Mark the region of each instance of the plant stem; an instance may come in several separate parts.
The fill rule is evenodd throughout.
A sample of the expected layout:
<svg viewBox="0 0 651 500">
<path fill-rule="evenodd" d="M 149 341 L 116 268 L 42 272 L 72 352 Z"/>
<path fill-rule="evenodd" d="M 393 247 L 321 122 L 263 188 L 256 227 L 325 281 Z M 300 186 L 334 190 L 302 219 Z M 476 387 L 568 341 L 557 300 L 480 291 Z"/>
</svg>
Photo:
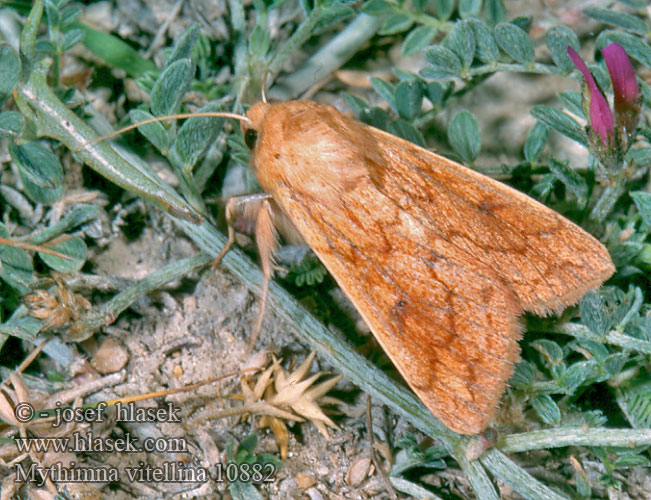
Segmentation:
<svg viewBox="0 0 651 500">
<path fill-rule="evenodd" d="M 568 497 L 561 495 L 555 491 L 553 491 L 531 476 L 497 449 L 490 449 L 479 460 L 486 468 L 525 498 L 530 499 L 559 500 L 568 500 Z"/>
<path fill-rule="evenodd" d="M 200 253 L 192 257 L 173 262 L 161 268 L 135 283 L 116 295 L 97 310 L 86 315 L 83 319 L 84 330 L 79 335 L 75 335 L 75 342 L 87 339 L 99 328 L 111 322 L 122 312 L 141 297 L 159 288 L 167 283 L 184 277 L 209 263 L 214 258 L 205 253 Z"/>
<path fill-rule="evenodd" d="M 530 450 L 556 448 L 570 446 L 616 447 L 629 448 L 640 446 L 651 446 L 651 429 L 624 429 L 586 428 L 582 426 L 578 427 L 547 429 L 505 436 L 499 439 L 497 445 L 500 450 L 505 453 L 525 452 Z"/>
<path fill-rule="evenodd" d="M 620 333 L 616 330 L 612 330 L 603 336 L 597 336 L 584 325 L 573 323 L 564 323 L 554 328 L 554 332 L 561 333 L 579 338 L 607 343 L 621 347 L 630 350 L 646 354 L 651 355 L 651 342 L 635 338 L 625 334 Z"/>
<path fill-rule="evenodd" d="M 304 62 L 301 67 L 285 78 L 276 83 L 269 93 L 271 97 L 283 100 L 297 97 L 339 68 L 357 52 L 360 46 L 367 42 L 375 33 L 381 24 L 381 19 L 364 14 L 359 14 L 355 20 L 349 24 L 346 28 L 314 55 Z M 275 59 L 270 69 L 273 73 L 276 67 Z"/>
</svg>

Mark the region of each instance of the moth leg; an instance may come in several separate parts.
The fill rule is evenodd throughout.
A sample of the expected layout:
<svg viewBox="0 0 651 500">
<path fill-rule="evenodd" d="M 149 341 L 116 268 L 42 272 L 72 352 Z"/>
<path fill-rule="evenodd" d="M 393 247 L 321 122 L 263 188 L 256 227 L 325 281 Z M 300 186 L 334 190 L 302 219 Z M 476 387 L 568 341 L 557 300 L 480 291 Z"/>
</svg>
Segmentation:
<svg viewBox="0 0 651 500">
<path fill-rule="evenodd" d="M 256 242 L 260 256 L 263 274 L 263 280 L 260 309 L 258 315 L 255 326 L 251 335 L 247 349 L 246 354 L 250 353 L 254 346 L 262 326 L 269 288 L 269 284 L 273 274 L 274 264 L 274 254 L 278 245 L 278 239 L 276 230 L 273 221 L 272 206 L 269 197 L 263 200 L 256 216 Z"/>
<path fill-rule="evenodd" d="M 228 200 L 225 213 L 228 230 L 228 240 L 216 258 L 213 262 L 213 268 L 217 267 L 224 256 L 235 242 L 235 232 L 233 222 L 237 213 L 242 213 L 250 218 L 255 218 L 256 223 L 255 228 L 256 245 L 260 256 L 263 274 L 263 279 L 260 310 L 247 348 L 246 355 L 250 353 L 254 346 L 262 326 L 267 299 L 270 281 L 273 274 L 274 264 L 274 254 L 277 247 L 277 235 L 273 220 L 273 211 L 271 199 L 271 195 L 264 193 L 232 197 Z"/>
<path fill-rule="evenodd" d="M 225 255 L 235 242 L 235 232 L 233 222 L 236 212 L 242 213 L 251 205 L 255 205 L 253 212 L 254 214 L 259 210 L 261 201 L 270 198 L 270 194 L 262 193 L 248 195 L 234 196 L 228 199 L 225 210 L 225 216 L 228 230 L 227 241 L 218 255 L 214 260 L 211 268 L 216 269 Z M 248 209 L 246 212 L 251 213 Z"/>
</svg>

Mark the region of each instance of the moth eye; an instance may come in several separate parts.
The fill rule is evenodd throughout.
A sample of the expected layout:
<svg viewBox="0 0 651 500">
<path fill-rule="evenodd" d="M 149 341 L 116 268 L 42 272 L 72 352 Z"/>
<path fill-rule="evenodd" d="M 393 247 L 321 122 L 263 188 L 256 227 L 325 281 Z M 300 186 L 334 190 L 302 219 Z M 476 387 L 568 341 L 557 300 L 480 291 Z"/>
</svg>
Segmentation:
<svg viewBox="0 0 651 500">
<path fill-rule="evenodd" d="M 249 149 L 253 149 L 255 146 L 257 138 L 257 131 L 253 129 L 249 129 L 245 131 L 244 137 L 245 143 Z"/>
</svg>

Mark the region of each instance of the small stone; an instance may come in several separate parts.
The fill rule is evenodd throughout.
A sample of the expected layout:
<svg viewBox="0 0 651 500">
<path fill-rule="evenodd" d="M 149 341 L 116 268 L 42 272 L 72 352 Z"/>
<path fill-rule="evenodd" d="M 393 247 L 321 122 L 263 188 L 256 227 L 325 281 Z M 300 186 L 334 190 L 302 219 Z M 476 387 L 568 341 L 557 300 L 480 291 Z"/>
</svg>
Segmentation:
<svg viewBox="0 0 651 500">
<path fill-rule="evenodd" d="M 101 374 L 107 374 L 116 372 L 122 369 L 126 364 L 129 357 L 126 348 L 115 338 L 109 337 L 104 342 L 96 353 L 91 361 L 91 366 Z"/>
<path fill-rule="evenodd" d="M 349 485 L 353 487 L 359 487 L 366 478 L 369 472 L 371 464 L 371 460 L 368 458 L 358 458 L 350 466 L 346 475 L 346 480 Z"/>
<path fill-rule="evenodd" d="M 300 472 L 296 474 L 296 481 L 300 489 L 306 490 L 310 488 L 316 484 L 316 480 L 311 476 Z"/>
</svg>

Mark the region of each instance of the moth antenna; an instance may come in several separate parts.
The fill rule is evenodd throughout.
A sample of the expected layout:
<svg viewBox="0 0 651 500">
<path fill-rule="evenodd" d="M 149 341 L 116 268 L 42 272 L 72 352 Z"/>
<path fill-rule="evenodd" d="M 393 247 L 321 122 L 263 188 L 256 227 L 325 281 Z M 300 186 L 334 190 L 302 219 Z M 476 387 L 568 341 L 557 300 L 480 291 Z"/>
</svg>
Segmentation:
<svg viewBox="0 0 651 500">
<path fill-rule="evenodd" d="M 268 76 L 271 72 L 267 69 L 264 74 L 261 87 L 262 101 L 262 102 L 267 103 L 268 103 L 266 92 L 266 85 Z"/>
<path fill-rule="evenodd" d="M 176 119 L 181 119 L 201 117 L 215 117 L 230 118 L 249 123 L 251 123 L 249 119 L 245 116 L 227 112 L 199 112 L 195 113 L 185 113 L 155 117 L 136 123 L 86 142 L 71 152 L 76 153 L 98 142 L 109 139 L 146 124 Z"/>
</svg>

